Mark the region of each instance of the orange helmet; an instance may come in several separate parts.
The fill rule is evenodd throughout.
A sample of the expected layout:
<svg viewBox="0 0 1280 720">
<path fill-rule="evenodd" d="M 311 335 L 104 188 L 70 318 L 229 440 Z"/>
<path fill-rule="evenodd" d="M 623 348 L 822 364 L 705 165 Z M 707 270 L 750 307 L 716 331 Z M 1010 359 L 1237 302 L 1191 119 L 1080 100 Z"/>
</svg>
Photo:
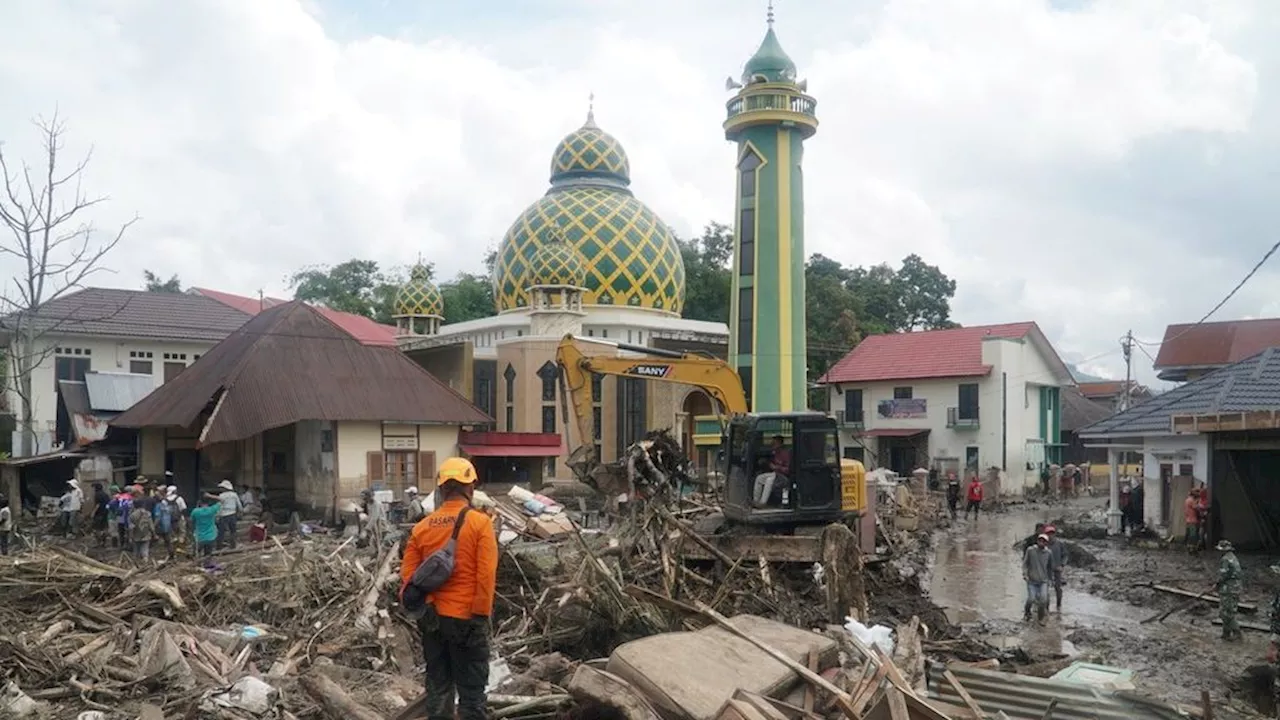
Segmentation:
<svg viewBox="0 0 1280 720">
<path fill-rule="evenodd" d="M 453 481 L 465 485 L 470 485 L 477 481 L 477 474 L 474 466 L 469 460 L 459 457 L 450 457 L 441 464 L 437 473 L 437 481 L 441 484 L 448 481 Z"/>
</svg>

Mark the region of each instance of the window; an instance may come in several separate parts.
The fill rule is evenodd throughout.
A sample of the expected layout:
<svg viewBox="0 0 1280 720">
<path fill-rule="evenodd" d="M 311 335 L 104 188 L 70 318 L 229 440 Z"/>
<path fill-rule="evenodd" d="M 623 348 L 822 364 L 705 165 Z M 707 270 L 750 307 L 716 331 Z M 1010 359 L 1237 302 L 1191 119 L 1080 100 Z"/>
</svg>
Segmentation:
<svg viewBox="0 0 1280 720">
<path fill-rule="evenodd" d="M 740 196 L 745 199 L 754 198 L 756 193 L 756 170 L 762 163 L 760 157 L 753 151 L 748 151 L 741 159 L 738 166 L 740 173 Z"/>
<path fill-rule="evenodd" d="M 505 427 L 508 432 L 515 432 L 514 413 L 514 408 L 511 406 L 507 406 L 505 410 Z"/>
<path fill-rule="evenodd" d="M 556 457 L 548 457 L 545 462 L 544 469 L 544 478 L 554 478 L 556 471 Z"/>
<path fill-rule="evenodd" d="M 132 359 L 149 360 L 153 358 L 153 352 L 147 351 L 130 351 L 130 358 Z"/>
<path fill-rule="evenodd" d="M 554 402 L 556 397 L 556 386 L 559 373 L 556 365 L 548 361 L 539 369 L 538 374 L 541 381 L 541 398 L 543 402 Z"/>
<path fill-rule="evenodd" d="M 182 373 L 186 368 L 185 362 L 164 362 L 163 366 L 164 382 L 166 383 L 172 380 Z"/>
<path fill-rule="evenodd" d="M 542 411 L 542 433 L 556 433 L 556 411 L 554 406 L 543 406 Z"/>
<path fill-rule="evenodd" d="M 91 368 L 91 359 L 86 357 L 63 356 L 55 358 L 55 391 L 58 391 L 57 381 L 65 380 L 83 382 L 86 374 Z"/>
<path fill-rule="evenodd" d="M 600 402 L 602 397 L 602 387 L 603 377 L 602 375 L 593 373 L 591 379 L 591 398 L 593 402 Z"/>
<path fill-rule="evenodd" d="M 958 385 L 958 418 L 965 420 L 974 420 L 978 419 L 979 401 L 978 383 L 968 383 Z"/>
<path fill-rule="evenodd" d="M 860 423 L 864 421 L 863 408 L 863 390 L 859 389 L 846 389 L 844 392 L 844 405 L 845 421 L 852 423 Z"/>
<path fill-rule="evenodd" d="M 745 276 L 754 274 L 754 252 L 755 226 L 754 209 L 747 208 L 741 210 L 738 229 L 739 241 L 739 274 Z"/>
<path fill-rule="evenodd" d="M 417 485 L 418 481 L 417 466 L 417 451 L 384 451 L 384 480 L 385 488 L 396 492 L 397 496 L 401 495 L 406 488 Z"/>
<path fill-rule="evenodd" d="M 739 288 L 737 353 L 742 354 L 751 354 L 753 345 L 753 288 Z"/>
<path fill-rule="evenodd" d="M 476 379 L 476 382 L 474 394 L 475 404 L 487 414 L 493 415 L 492 391 L 491 382 L 488 377 L 481 377 Z"/>
<path fill-rule="evenodd" d="M 151 360 L 131 360 L 129 373 L 149 375 L 153 373 L 153 365 Z"/>
<path fill-rule="evenodd" d="M 909 387 L 895 387 L 893 390 L 893 399 L 913 399 L 913 388 L 908 386 Z"/>
<path fill-rule="evenodd" d="M 752 394 L 752 369 L 750 366 L 738 367 L 738 373 L 740 377 L 744 392 L 749 406 Z"/>
<path fill-rule="evenodd" d="M 976 473 L 979 471 L 979 448 L 975 446 L 970 446 L 965 448 L 965 468 L 967 472 Z"/>
<path fill-rule="evenodd" d="M 183 353 L 163 353 L 163 359 L 167 360 L 182 361 L 187 361 L 187 354 Z"/>
<path fill-rule="evenodd" d="M 515 388 L 516 372 L 511 364 L 508 364 L 503 376 L 506 382 L 505 397 L 506 402 L 510 403 L 514 402 Z"/>
<path fill-rule="evenodd" d="M 593 431 L 593 439 L 599 441 L 602 437 L 602 407 L 594 407 L 592 411 Z"/>
</svg>

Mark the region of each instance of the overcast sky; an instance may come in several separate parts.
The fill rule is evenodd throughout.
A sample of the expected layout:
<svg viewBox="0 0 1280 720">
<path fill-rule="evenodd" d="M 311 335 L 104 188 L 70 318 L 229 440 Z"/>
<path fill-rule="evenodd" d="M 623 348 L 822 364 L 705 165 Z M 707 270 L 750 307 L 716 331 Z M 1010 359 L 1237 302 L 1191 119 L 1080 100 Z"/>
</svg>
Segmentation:
<svg viewBox="0 0 1280 720">
<path fill-rule="evenodd" d="M 713 220 L 731 222 L 734 150 L 721 133 L 726 76 L 737 76 L 764 32 L 764 0 L 513 0 L 476 3 L 408 0 L 5 0 L 0 32 L 0 137 L 7 153 L 35 159 L 29 118 L 58 108 L 70 123 L 69 152 L 95 151 L 85 182 L 88 191 L 112 196 L 94 219 L 104 227 L 138 213 L 142 218 L 107 262 L 113 272 L 96 283 L 136 288 L 144 267 L 187 283 L 244 293 L 287 294 L 286 276 L 301 266 L 368 257 L 390 265 L 429 259 L 443 276 L 481 269 L 484 249 L 495 244 L 518 213 L 545 191 L 551 151 L 559 138 L 581 124 L 593 91 L 598 122 L 622 141 L 630 155 L 635 192 L 684 237 Z M 958 280 L 953 317 L 964 325 L 1035 319 L 1066 359 L 1096 374 L 1123 376 L 1118 339 L 1129 327 L 1143 340 L 1158 341 L 1167 323 L 1194 321 L 1216 303 L 1275 241 L 1280 220 L 1276 175 L 1280 162 L 1280 1 L 1263 0 L 777 0 L 777 32 L 817 100 L 821 126 L 805 153 L 807 249 L 852 264 L 895 262 L 914 251 Z M 1262 271 L 1215 319 L 1280 315 L 1279 260 Z M 1151 379 L 1150 361 L 1137 352 L 1142 379 Z"/>
</svg>

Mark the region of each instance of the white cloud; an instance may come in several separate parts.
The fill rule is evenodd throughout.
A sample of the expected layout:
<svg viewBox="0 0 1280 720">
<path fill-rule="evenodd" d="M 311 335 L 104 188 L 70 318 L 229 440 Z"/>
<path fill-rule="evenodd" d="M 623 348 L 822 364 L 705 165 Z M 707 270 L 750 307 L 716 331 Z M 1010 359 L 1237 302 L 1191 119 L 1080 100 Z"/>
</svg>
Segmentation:
<svg viewBox="0 0 1280 720">
<path fill-rule="evenodd" d="M 725 74 L 735 74 L 760 39 L 762 19 L 731 0 L 634 4 L 546 0 L 528 23 L 506 23 L 500 35 L 486 35 L 484 18 L 459 31 L 381 16 L 381 36 L 352 29 L 352 9 L 296 0 L 48 0 L 13 4 L 0 28 L 0 135 L 9 151 L 30 151 L 27 118 L 58 106 L 72 123 L 72 150 L 97 146 L 87 182 L 113 197 L 100 222 L 140 213 L 144 220 L 111 259 L 119 284 L 135 285 L 143 267 L 226 290 L 284 292 L 284 277 L 300 266 L 366 256 L 393 265 L 424 255 L 445 274 L 474 268 L 520 210 L 544 191 L 551 148 L 584 117 L 587 91 L 595 90 L 598 120 L 629 149 L 637 194 L 683 234 L 730 216 L 732 149 L 721 135 Z M 959 280 L 955 317 L 966 323 L 1036 318 L 1068 358 L 1085 359 L 1111 349 L 1126 328 L 1155 340 L 1166 323 L 1198 318 L 1251 266 L 1277 216 L 1247 191 L 1277 160 L 1273 92 L 1259 80 L 1280 58 L 1259 28 L 1275 26 L 1280 8 L 1260 1 L 1117 0 L 1059 12 L 1042 0 L 812 2 L 779 8 L 779 33 L 819 100 L 820 129 L 806 155 L 808 249 L 851 263 L 895 262 L 915 251 Z M 1276 312 L 1262 273 L 1222 315 Z M 1243 228 L 1224 239 L 1211 233 L 1234 222 Z M 1118 352 L 1089 366 L 1115 369 Z M 1243 224 L 1237 204 L 1260 215 Z M 1208 181 L 1216 200 L 1197 204 Z"/>
</svg>

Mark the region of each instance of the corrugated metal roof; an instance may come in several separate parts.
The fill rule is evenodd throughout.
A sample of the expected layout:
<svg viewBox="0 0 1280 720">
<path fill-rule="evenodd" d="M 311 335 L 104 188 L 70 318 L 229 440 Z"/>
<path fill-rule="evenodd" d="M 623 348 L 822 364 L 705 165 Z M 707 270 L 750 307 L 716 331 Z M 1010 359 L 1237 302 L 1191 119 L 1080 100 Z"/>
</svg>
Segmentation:
<svg viewBox="0 0 1280 720">
<path fill-rule="evenodd" d="M 42 334 L 150 338 L 178 340 L 219 341 L 245 323 L 249 315 L 208 297 L 185 293 L 150 292 L 109 288 L 87 288 L 48 302 L 34 312 L 36 329 Z M 19 327 L 19 312 L 0 318 L 0 329 L 11 330 Z"/>
<path fill-rule="evenodd" d="M 1079 389 L 1074 387 L 1063 387 L 1060 392 L 1062 409 L 1061 418 L 1061 426 L 1063 430 L 1070 432 L 1105 419 L 1113 414 L 1110 406 L 1091 399 Z"/>
<path fill-rule="evenodd" d="M 96 412 L 124 412 L 151 393 L 154 388 L 154 381 L 151 375 L 123 373 L 87 372 L 84 383 L 87 388 L 89 407 Z"/>
<path fill-rule="evenodd" d="M 980 376 L 988 375 L 990 367 L 982 363 L 982 338 L 987 337 L 1015 339 L 1025 337 L 1036 324 L 1029 322 L 926 331 L 870 335 L 841 359 L 820 379 L 818 383 L 870 382 L 886 380 Z"/>
<path fill-rule="evenodd" d="M 957 691 L 942 676 L 948 668 L 985 713 L 992 714 L 1002 710 L 1011 720 L 1041 720 L 1051 699 L 1059 700 L 1051 715 L 1056 720 L 1172 720 L 1186 717 L 1175 709 L 1156 700 L 1139 697 L 1129 692 L 1109 691 L 1085 685 L 996 671 L 984 670 L 957 665 L 945 666 L 934 664 L 929 671 L 930 697 L 962 707 L 966 706 Z"/>
<path fill-rule="evenodd" d="M 1220 366 L 1240 361 L 1256 354 L 1269 347 L 1280 345 L 1280 319 L 1255 319 L 1244 320 L 1168 325 L 1154 364 L 1155 369 Z"/>
<path fill-rule="evenodd" d="M 1193 415 L 1280 409 L 1280 348 L 1272 347 L 1252 357 L 1217 370 L 1144 402 L 1124 412 L 1080 429 L 1078 434 L 1088 437 L 1132 437 L 1170 432 L 1172 415 Z"/>
<path fill-rule="evenodd" d="M 384 325 L 364 316 L 323 307 L 316 307 L 323 315 L 367 345 L 396 346 L 397 327 Z M 271 297 L 253 298 L 205 288 L 191 288 L 192 292 L 211 298 L 250 315 L 255 315 L 263 310 L 289 301 Z"/>
<path fill-rule="evenodd" d="M 266 430 L 304 420 L 351 420 L 468 425 L 489 423 L 493 420 L 463 397 L 394 348 L 364 345 L 304 302 L 291 302 L 264 310 L 201 357 L 197 362 L 114 420 L 113 425 L 124 427 L 172 427 L 195 428 L 200 421 L 207 444 L 248 438 Z"/>
</svg>

